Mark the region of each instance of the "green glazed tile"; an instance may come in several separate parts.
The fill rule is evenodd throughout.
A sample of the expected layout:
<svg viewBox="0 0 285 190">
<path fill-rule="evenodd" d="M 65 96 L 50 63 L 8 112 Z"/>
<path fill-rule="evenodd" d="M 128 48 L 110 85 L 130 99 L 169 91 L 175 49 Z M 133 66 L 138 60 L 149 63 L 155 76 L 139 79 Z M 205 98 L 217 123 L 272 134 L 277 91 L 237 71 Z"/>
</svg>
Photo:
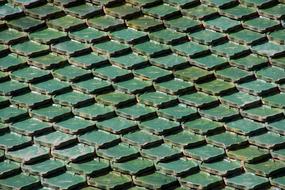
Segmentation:
<svg viewBox="0 0 285 190">
<path fill-rule="evenodd" d="M 64 172 L 64 173 L 48 178 L 44 178 L 42 179 L 42 183 L 47 186 L 56 189 L 67 189 L 76 188 L 80 187 L 85 184 L 85 180 L 84 177 L 78 175 L 74 175 L 73 173 L 68 172 Z M 67 179 L 69 180 L 66 180 Z"/>
<path fill-rule="evenodd" d="M 15 104 L 21 107 L 32 108 L 39 107 L 39 106 L 47 104 L 51 102 L 50 100 L 51 100 L 49 96 L 43 95 L 37 93 L 29 92 L 29 93 L 18 95 L 20 96 L 13 96 L 10 101 L 14 104 Z"/>
<path fill-rule="evenodd" d="M 280 136 L 280 135 L 273 132 L 268 132 L 260 135 L 252 136 L 249 140 L 250 143 L 257 146 L 264 148 L 271 149 L 280 148 L 278 147 L 283 147 L 285 143 L 285 139 L 284 136 Z"/>
<path fill-rule="evenodd" d="M 181 184 L 189 188 L 202 189 L 211 189 L 216 187 L 222 184 L 223 182 L 222 178 L 218 176 L 213 175 L 200 171 L 200 172 L 192 174 L 182 178 L 179 180 Z"/>
<path fill-rule="evenodd" d="M 126 81 L 122 81 L 115 84 L 114 87 L 116 89 L 122 91 L 126 93 L 135 94 L 142 93 L 148 90 L 148 89 L 152 89 L 152 84 L 148 81 L 141 80 L 141 79 L 134 78 Z"/>
<path fill-rule="evenodd" d="M 207 54 L 209 51 L 208 47 L 204 45 L 201 45 L 195 42 L 189 42 L 191 41 L 187 42 L 179 44 L 172 46 L 171 47 L 174 52 L 180 55 L 191 57 L 191 58 L 201 56 Z"/>
<path fill-rule="evenodd" d="M 12 151 L 7 151 L 6 153 L 6 157 L 17 162 L 21 162 L 23 163 L 30 164 L 34 162 L 38 161 L 42 159 L 50 157 L 49 156 L 49 150 L 45 148 L 41 147 L 37 145 L 33 145 L 20 149 Z"/>
<path fill-rule="evenodd" d="M 49 44 L 56 43 L 61 41 L 67 38 L 65 37 L 67 36 L 65 32 L 62 32 L 54 29 L 48 28 L 44 28 L 46 29 L 36 31 L 32 33 L 29 34 L 29 36 L 31 39 L 40 43 Z"/>
<path fill-rule="evenodd" d="M 10 71 L 10 70 L 12 71 L 21 67 L 25 65 L 26 61 L 26 58 L 22 56 L 18 56 L 17 54 L 11 53 L 7 55 L 0 58 L 0 70 L 5 71 Z"/>
<path fill-rule="evenodd" d="M 31 85 L 31 89 L 37 92 L 50 95 L 59 93 L 64 92 L 70 89 L 70 85 L 68 83 L 60 81 L 61 80 L 51 79 L 49 80 L 48 80 Z"/>
<path fill-rule="evenodd" d="M 148 16 L 143 16 L 127 21 L 127 26 L 133 28 L 140 30 L 146 31 L 150 31 L 154 29 L 160 28 L 163 24 L 161 21 Z"/>
<path fill-rule="evenodd" d="M 147 67 L 146 67 L 139 69 L 133 71 L 135 76 L 137 76 L 139 78 L 156 82 L 163 81 L 167 79 L 171 78 L 172 74 L 173 73 L 169 71 L 155 66 L 149 66 Z"/>
<path fill-rule="evenodd" d="M 157 168 L 162 172 L 166 174 L 178 176 L 182 176 L 186 174 L 195 172 L 200 169 L 196 161 L 184 159 L 178 159 L 176 160 L 165 162 L 158 162 L 160 163 L 156 164 L 156 168 Z"/>
<path fill-rule="evenodd" d="M 77 42 L 78 41 L 69 40 L 67 41 L 61 42 L 57 44 L 51 46 L 51 50 L 56 52 L 57 53 L 62 54 L 68 56 L 74 56 L 79 55 L 83 53 L 89 52 L 90 50 L 89 46 L 85 44 Z"/>
<path fill-rule="evenodd" d="M 94 69 L 93 72 L 94 75 L 99 77 L 105 79 L 112 81 L 118 81 L 125 80 L 131 78 L 132 74 L 131 72 L 126 69 L 123 69 L 119 67 L 111 65 L 105 65 L 105 66 L 97 68 Z"/>
<path fill-rule="evenodd" d="M 34 175 L 38 175 L 42 177 L 52 176 L 50 175 L 55 174 L 58 172 L 64 171 L 65 167 L 64 163 L 60 161 L 48 159 L 48 160 L 41 161 L 31 164 L 23 164 L 22 167 L 23 171 Z"/>
<path fill-rule="evenodd" d="M 7 160 L 0 162 L 0 174 L 1 178 L 6 178 L 4 177 L 12 176 L 14 174 L 18 173 L 20 171 L 20 167 L 17 163 L 9 161 L 10 160 Z"/>
<path fill-rule="evenodd" d="M 209 94 L 214 95 L 220 95 L 226 93 L 235 89 L 235 85 L 229 82 L 225 82 L 225 81 L 218 79 L 216 79 L 208 82 L 197 84 L 196 87 L 197 89 Z"/>
<path fill-rule="evenodd" d="M 208 79 L 212 78 L 213 74 L 213 73 L 200 68 L 194 66 L 190 66 L 190 67 L 184 69 L 178 70 L 174 72 L 174 76 L 178 78 L 182 79 L 186 81 L 197 82 L 202 81 L 206 79 L 208 80 Z"/>
<path fill-rule="evenodd" d="M 267 8 L 265 8 L 260 11 L 260 15 L 263 16 L 268 17 L 272 19 L 280 19 L 284 18 L 285 15 L 283 11 L 284 9 L 284 5 L 282 4 L 278 4 Z"/>
<path fill-rule="evenodd" d="M 248 19 L 256 15 L 257 13 L 258 12 L 254 9 L 240 4 L 236 6 L 233 6 L 235 7 L 230 6 L 224 9 L 220 9 L 220 14 L 221 14 L 228 17 L 233 19 L 240 20 Z"/>
<path fill-rule="evenodd" d="M 16 45 L 11 45 L 11 51 L 21 55 L 29 57 L 33 57 L 36 56 L 41 55 L 48 52 L 49 51 L 49 47 L 47 45 L 43 45 L 39 43 L 31 41 L 24 41 L 26 42 L 15 44 Z"/>
<path fill-rule="evenodd" d="M 113 109 L 109 106 L 105 106 L 101 104 L 95 103 L 84 107 L 74 109 L 73 112 L 75 115 L 88 119 L 94 120 L 106 118 L 110 117 L 114 115 L 114 113 Z"/>
<path fill-rule="evenodd" d="M 69 36 L 71 37 L 69 38 L 85 43 L 90 43 L 99 42 L 108 39 L 107 36 L 107 34 L 96 29 L 92 28 L 88 27 L 90 28 L 85 28 L 83 29 L 70 32 Z"/>
<path fill-rule="evenodd" d="M 186 82 L 182 80 L 178 79 L 173 79 L 175 80 L 171 80 L 159 83 L 154 83 L 154 86 L 156 90 L 166 93 L 174 95 L 181 94 L 183 94 L 193 89 L 194 88 L 193 83 L 189 82 Z"/>
<path fill-rule="evenodd" d="M 50 72 L 45 70 L 39 69 L 32 67 L 24 67 L 26 68 L 19 69 L 11 73 L 10 76 L 13 79 L 15 79 L 19 81 L 25 82 L 29 82 L 33 83 L 34 82 L 38 82 L 50 77 Z"/>
<path fill-rule="evenodd" d="M 131 6 L 128 4 L 124 4 L 122 5 L 110 7 L 107 7 L 105 10 L 106 13 L 112 16 L 121 18 L 122 19 L 133 19 L 131 18 L 135 17 L 140 14 L 140 9 L 136 8 L 138 7 Z"/>
<path fill-rule="evenodd" d="M 269 130 L 280 134 L 283 135 L 284 135 L 285 131 L 283 125 L 284 127 L 284 124 L 285 120 L 283 119 L 275 121 L 272 122 L 269 122 L 266 126 Z"/>
<path fill-rule="evenodd" d="M 34 142 L 42 146 L 57 148 L 60 148 L 73 143 L 76 142 L 76 136 L 67 134 L 59 131 L 56 131 L 44 134 L 43 134 L 34 138 Z"/>
<path fill-rule="evenodd" d="M 88 180 L 88 184 L 90 184 L 90 185 L 105 189 L 120 189 L 124 188 L 129 187 L 132 185 L 132 178 L 127 175 L 123 175 L 119 173 L 115 172 L 109 172 L 107 174 L 95 177 L 93 177 Z"/>
<path fill-rule="evenodd" d="M 268 177 L 278 173 L 281 173 L 285 168 L 285 164 L 281 161 L 270 159 L 268 160 L 263 162 L 248 164 L 249 163 L 245 163 L 245 168 L 250 172 L 255 173 L 258 175 L 265 176 L 263 177 Z"/>
<path fill-rule="evenodd" d="M 229 178 L 228 177 L 225 181 L 226 184 L 235 188 L 240 188 L 255 189 L 261 187 L 266 187 L 269 183 L 268 179 L 263 177 L 257 176 L 251 173 L 248 172 Z"/>
<path fill-rule="evenodd" d="M 247 6 L 258 8 L 261 8 L 269 5 L 273 2 L 270 0 L 242 0 L 241 3 L 246 5 Z"/>
<path fill-rule="evenodd" d="M 58 120 L 62 118 L 64 118 L 69 115 L 71 110 L 69 108 L 57 106 L 58 105 L 52 105 L 50 106 L 44 107 L 32 110 L 32 111 L 31 115 L 34 116 L 34 117 L 44 121 L 54 121 Z"/>
<path fill-rule="evenodd" d="M 88 18 L 92 17 L 93 16 L 101 13 L 102 11 L 101 7 L 97 6 L 92 5 L 94 4 L 89 4 L 87 3 L 85 4 L 81 4 L 76 6 L 68 7 L 65 8 L 65 11 L 71 15 L 77 17 L 81 19 Z"/>
<path fill-rule="evenodd" d="M 178 32 L 174 31 L 176 30 L 168 29 L 161 29 L 163 30 L 154 31 L 149 34 L 149 38 L 152 40 L 160 42 L 166 44 L 171 45 L 180 42 L 184 41 L 188 38 L 187 37 L 184 33 Z"/>
<path fill-rule="evenodd" d="M 108 15 L 105 15 L 101 16 L 97 16 L 90 19 L 89 18 L 87 22 L 90 27 L 93 27 L 100 30 L 106 31 L 110 31 L 116 29 L 118 27 L 123 26 L 123 22 L 124 23 L 121 19 L 117 19 L 114 17 Z"/>
<path fill-rule="evenodd" d="M 129 119 L 136 120 L 142 120 L 144 119 L 155 115 L 155 111 L 157 111 L 151 107 L 146 106 L 143 104 L 141 104 L 137 103 L 137 104 L 127 107 L 120 108 L 116 110 L 116 113 L 120 116 L 125 117 Z"/>
<path fill-rule="evenodd" d="M 128 133 L 122 136 L 122 141 L 126 142 L 131 145 L 141 147 L 139 148 L 144 148 L 159 144 L 162 142 L 162 139 L 159 137 L 150 133 L 146 132 L 143 130 L 139 131 L 137 131 L 130 133 Z"/>
<path fill-rule="evenodd" d="M 101 130 L 92 130 L 94 131 L 87 132 L 82 135 L 81 134 L 78 138 L 79 142 L 81 142 L 97 148 L 104 148 L 108 147 L 113 146 L 120 142 L 120 140 L 118 136 L 117 136 Z"/>
<path fill-rule="evenodd" d="M 54 103 L 60 104 L 60 105 L 64 106 L 77 107 L 81 107 L 87 104 L 94 102 L 94 98 L 92 96 L 81 93 L 75 91 L 71 91 L 63 94 L 55 95 L 53 98 Z"/>
<path fill-rule="evenodd" d="M 246 94 L 248 93 L 240 92 L 241 91 L 237 92 L 220 97 L 220 101 L 225 104 L 233 107 L 240 108 L 250 108 L 250 107 L 258 105 L 260 102 L 260 98 L 252 95 Z"/>
<path fill-rule="evenodd" d="M 91 54 L 87 54 L 75 57 L 71 57 L 69 60 L 70 63 L 76 66 L 81 67 L 87 69 L 91 69 L 97 67 L 99 67 L 107 63 L 107 59 L 106 58 L 95 53 L 89 53 Z"/>
<path fill-rule="evenodd" d="M 219 147 L 227 149 L 230 149 L 238 147 L 242 145 L 247 144 L 247 139 L 240 135 L 234 134 L 236 133 L 227 132 L 223 132 L 221 133 L 209 136 L 207 136 L 207 142 Z"/>
<path fill-rule="evenodd" d="M 230 42 L 227 42 L 216 46 L 214 46 L 211 48 L 212 52 L 216 53 L 216 54 L 230 58 L 236 57 L 240 57 L 240 55 L 246 54 L 250 52 L 250 50 L 245 46 Z"/>
<path fill-rule="evenodd" d="M 284 69 L 277 67 L 266 67 L 256 72 L 257 79 L 258 78 L 260 78 L 269 82 L 281 83 L 284 82 L 285 78 L 285 73 Z"/>
<path fill-rule="evenodd" d="M 238 83 L 246 81 L 253 78 L 253 73 L 245 70 L 240 69 L 236 67 L 229 67 L 215 71 L 215 74 L 217 78 L 220 78 L 226 81 L 230 82 L 234 82 Z"/>
<path fill-rule="evenodd" d="M 8 132 L 7 133 L 3 133 L 1 134 L 0 147 L 2 149 L 9 150 L 18 149 L 26 146 L 31 144 L 31 138 L 29 137 L 23 136 L 16 133 Z"/>
<path fill-rule="evenodd" d="M 136 122 L 125 119 L 121 117 L 113 117 L 113 118 L 102 121 L 97 122 L 96 126 L 100 129 L 102 129 L 109 132 L 116 134 L 122 134 L 130 131 L 137 128 L 136 123 Z"/>
<path fill-rule="evenodd" d="M 74 0 L 54 0 L 54 4 L 58 6 L 67 7 L 76 5 L 76 2 L 78 1 Z"/>
<path fill-rule="evenodd" d="M 276 159 L 278 159 L 284 161 L 285 159 L 285 149 L 283 148 L 284 149 L 272 150 L 271 152 L 271 156 Z"/>
<path fill-rule="evenodd" d="M 253 163 L 259 161 L 263 159 L 268 158 L 269 154 L 268 150 L 264 149 L 257 148 L 256 146 L 247 146 L 249 147 L 245 147 L 238 149 L 234 150 L 230 150 L 227 152 L 227 156 L 230 158 L 231 158 L 243 161 L 247 163 Z"/>
<path fill-rule="evenodd" d="M 24 83 L 19 82 L 15 80 L 10 80 L 2 82 L 0 84 L 0 91 L 1 95 L 9 95 L 7 96 L 17 94 L 21 92 L 24 92 L 28 90 L 28 86 Z"/>
<path fill-rule="evenodd" d="M 203 136 L 197 135 L 193 133 L 187 131 L 183 131 L 175 134 L 171 134 L 167 136 L 164 137 L 164 141 L 172 145 L 177 146 L 183 148 L 187 148 L 197 146 L 205 143 L 205 140 Z"/>
<path fill-rule="evenodd" d="M 2 107 L 7 106 L 11 103 L 9 103 L 9 99 L 5 96 L 0 96 L 0 106 Z"/>
<path fill-rule="evenodd" d="M 283 44 L 284 46 L 285 42 L 284 30 L 280 29 L 282 30 L 277 30 L 272 32 L 268 34 L 268 38 L 273 41 L 278 42 L 276 43 Z"/>
<path fill-rule="evenodd" d="M 159 109 L 157 112 L 158 116 L 160 116 L 171 120 L 180 121 L 178 122 L 183 121 L 197 116 L 197 112 L 196 108 L 190 107 L 188 107 L 182 104 L 178 104 L 178 105 L 162 109 Z"/>
<path fill-rule="evenodd" d="M 72 16 L 68 15 L 62 17 L 54 19 L 48 21 L 47 24 L 49 27 L 57 29 L 63 31 L 68 32 L 66 31 L 71 31 L 84 26 L 85 24 L 85 22 L 84 21 Z"/>
<path fill-rule="evenodd" d="M 216 30 L 220 32 L 228 32 L 234 30 L 235 30 L 240 27 L 241 23 L 238 21 L 222 16 L 221 16 L 219 17 L 218 17 L 204 21 L 205 23 L 205 27 L 211 29 Z"/>
<path fill-rule="evenodd" d="M 142 43 L 136 44 L 132 47 L 134 52 L 151 57 L 155 57 L 162 54 L 170 52 L 170 50 L 168 46 L 157 42 L 155 41 L 147 41 Z"/>
<path fill-rule="evenodd" d="M 283 111 L 282 109 L 274 108 L 268 106 L 262 105 L 263 106 L 255 107 L 250 109 L 244 110 L 241 111 L 241 115 L 245 117 L 247 117 L 251 119 L 263 122 L 269 120 L 280 117 L 283 113 Z"/>
<path fill-rule="evenodd" d="M 240 164 L 240 162 L 233 160 L 232 160 L 225 159 L 214 162 L 206 163 L 205 162 L 201 164 L 201 170 L 208 172 L 215 175 L 223 176 L 227 176 L 233 174 L 239 173 L 240 172 L 242 168 Z"/>
<path fill-rule="evenodd" d="M 197 66 L 207 70 L 211 70 L 222 67 L 226 65 L 227 65 L 227 60 L 224 58 L 220 56 L 217 56 L 213 54 L 211 54 L 201 57 L 193 58 L 191 63 Z"/>
<path fill-rule="evenodd" d="M 95 124 L 95 123 L 92 122 L 87 120 L 82 119 L 78 117 L 73 117 L 68 119 L 67 119 L 63 121 L 58 122 L 53 125 L 54 128 L 59 131 L 70 134 L 76 134 L 87 131 L 93 128 Z"/>
<path fill-rule="evenodd" d="M 129 160 L 133 158 L 137 158 L 137 157 L 139 153 L 137 149 L 137 148 L 127 145 L 129 144 L 123 143 L 121 143 L 117 145 L 109 148 L 103 149 L 98 149 L 96 153 L 100 156 L 109 160 L 117 162 L 120 162 Z"/>
<path fill-rule="evenodd" d="M 200 146 L 189 148 L 188 149 L 184 149 L 183 153 L 187 156 L 192 158 L 200 160 L 204 162 L 210 162 L 224 157 L 225 151 L 224 153 L 224 149 L 220 148 L 218 148 L 214 146 L 208 144 Z"/>
<path fill-rule="evenodd" d="M 253 46 L 251 47 L 252 51 L 258 54 L 265 56 L 272 57 L 280 55 L 283 55 L 285 51 L 285 45 L 277 45 L 276 43 L 269 41 L 267 42 L 265 42 L 265 43 Z"/>
<path fill-rule="evenodd" d="M 270 179 L 270 183 L 273 185 L 284 188 L 285 186 L 284 181 L 285 177 L 283 176 L 279 176 L 281 177 L 275 177 L 277 178 Z"/>
<path fill-rule="evenodd" d="M 237 85 L 237 89 L 240 89 L 238 90 L 243 91 L 256 96 L 267 94 L 271 92 L 277 91 L 276 90 L 277 86 L 273 83 L 269 83 L 263 80 L 257 79 L 258 80 L 254 80 L 242 83 Z"/>
<path fill-rule="evenodd" d="M 99 95 L 96 98 L 97 101 L 106 105 L 109 105 L 117 107 L 123 106 L 127 104 L 131 103 L 135 101 L 135 97 L 132 95 L 127 94 L 119 92 L 110 92 L 110 93 Z"/>
<path fill-rule="evenodd" d="M 49 69 L 59 67 L 65 64 L 67 60 L 66 61 L 65 57 L 52 53 L 51 53 L 36 57 L 33 57 L 28 60 L 28 62 L 29 64 L 42 69 Z"/>
<path fill-rule="evenodd" d="M 279 22 L 274 20 L 269 19 L 262 17 L 259 17 L 249 20 L 243 22 L 243 27 L 251 30 L 256 31 L 260 33 L 264 33 L 272 30 L 279 26 Z"/>
<path fill-rule="evenodd" d="M 215 7 L 222 8 L 224 8 L 235 5 L 236 3 L 235 1 L 231 0 L 204 0 L 203 2 L 207 4 L 208 5 Z"/>
<path fill-rule="evenodd" d="M 52 126 L 48 123 L 42 122 L 36 119 L 32 118 L 28 118 L 28 119 L 16 122 L 10 125 L 11 132 L 12 131 L 14 131 L 20 134 L 26 135 L 29 136 L 39 135 L 40 134 L 51 131 L 52 130 Z"/>
<path fill-rule="evenodd" d="M 251 136 L 258 133 L 262 131 L 264 131 L 265 127 L 262 123 L 255 122 L 251 120 L 245 119 L 240 119 L 238 120 L 232 121 L 225 124 L 225 128 L 230 131 L 234 132 L 238 134 L 249 136 Z"/>
<path fill-rule="evenodd" d="M 19 120 L 25 118 L 27 116 L 27 112 L 26 110 L 17 108 L 13 106 L 8 106 L 10 107 L 1 108 L 0 111 L 0 121 L 3 123 L 5 123 Z"/>
<path fill-rule="evenodd" d="M 31 188 L 33 189 L 39 186 L 40 184 L 40 182 L 38 178 L 31 176 L 26 175 L 26 174 L 21 173 L 7 178 L 0 179 L 0 187 L 4 189 L 20 189 Z"/>
<path fill-rule="evenodd" d="M 122 42 L 130 44 L 135 44 L 145 40 L 148 39 L 147 34 L 147 33 L 140 31 L 128 28 L 124 28 L 124 29 L 114 31 L 110 33 L 112 39 L 117 40 L 121 42 Z"/>
<path fill-rule="evenodd" d="M 127 69 L 134 69 L 140 67 L 141 67 L 147 64 L 147 59 L 144 57 L 133 53 L 129 53 L 131 54 L 128 54 L 116 57 L 112 57 L 110 60 L 111 63 L 120 67 Z"/>
<path fill-rule="evenodd" d="M 147 175 L 141 176 L 134 178 L 134 183 L 138 185 L 147 187 L 153 189 L 162 189 L 167 188 L 173 185 L 177 184 L 177 180 L 174 177 L 163 174 L 158 172 L 154 172 L 154 173 Z"/>
<path fill-rule="evenodd" d="M 16 16 L 21 15 L 21 14 L 23 11 L 20 7 L 16 7 L 9 3 L 1 5 L 0 12 L 1 10 L 0 18 L 3 19 L 7 19 L 12 18 Z"/>
<path fill-rule="evenodd" d="M 151 7 L 147 7 L 143 8 L 143 13 L 159 19 L 166 19 L 173 16 L 177 15 L 179 10 L 176 8 L 172 6 L 170 6 L 166 4 L 162 4 L 160 5 L 159 5 Z"/>
<path fill-rule="evenodd" d="M 165 2 L 171 5 L 176 6 L 182 8 L 187 7 L 196 3 L 198 2 L 195 0 L 165 0 Z"/>
<path fill-rule="evenodd" d="M 111 83 L 108 82 L 104 80 L 102 80 L 98 78 L 94 78 L 92 79 L 85 80 L 83 81 L 79 81 L 75 83 L 72 84 L 72 88 L 76 90 L 81 91 L 88 94 L 94 94 L 102 92 L 108 90 L 112 89 Z"/>
<path fill-rule="evenodd" d="M 168 54 L 168 55 L 152 58 L 149 60 L 151 64 L 155 65 L 162 68 L 170 70 L 170 69 L 174 69 L 183 67 L 189 64 L 187 59 L 183 57 L 176 54 Z"/>
<path fill-rule="evenodd" d="M 219 42 L 219 43 L 224 41 L 225 40 L 225 36 L 222 33 L 216 32 L 212 30 L 204 29 L 205 30 L 200 30 L 196 32 L 192 33 L 189 34 L 190 39 L 194 40 L 193 41 L 207 45 L 211 45 L 216 43 Z"/>
<path fill-rule="evenodd" d="M 110 41 L 106 41 L 99 43 L 93 44 L 92 48 L 93 50 L 94 51 L 102 54 L 106 54 L 108 56 L 114 56 L 121 55 L 121 54 L 129 52 L 130 48 L 128 45 L 114 41 L 115 40 L 108 40 Z"/>
<path fill-rule="evenodd" d="M 168 145 L 164 144 L 161 145 L 145 149 L 142 149 L 140 152 L 142 156 L 155 161 L 164 161 L 173 159 L 179 157 L 182 153 L 180 149 L 172 147 Z"/>
<path fill-rule="evenodd" d="M 260 33 L 245 29 L 237 31 L 231 33 L 228 35 L 229 39 L 237 43 L 241 43 L 246 45 L 250 45 L 255 44 L 259 42 L 260 42 L 265 39 L 265 35 L 261 34 Z"/>
<path fill-rule="evenodd" d="M 40 20 L 32 18 L 28 16 L 24 16 L 16 19 L 11 20 L 7 23 L 9 27 L 22 31 L 30 32 L 39 28 L 44 25 L 44 22 Z"/>
<path fill-rule="evenodd" d="M 185 104 L 196 107 L 200 108 L 205 107 L 206 107 L 217 104 L 218 103 L 218 99 L 216 97 L 208 95 L 208 94 L 201 92 L 195 92 L 191 93 L 188 93 L 184 95 L 180 96 L 179 97 L 179 101 Z"/>
<path fill-rule="evenodd" d="M 20 32 L 16 30 L 12 29 L 7 29 L 9 28 L 5 29 L 4 29 L 0 31 L 0 42 L 6 44 L 13 44 L 26 39 L 27 36 L 26 33 Z"/>
<path fill-rule="evenodd" d="M 77 144 L 63 147 L 59 149 L 52 149 L 51 154 L 56 158 L 57 158 L 71 162 L 77 162 L 85 159 L 94 157 L 94 153 L 95 149 L 94 147 L 79 143 Z"/>
<path fill-rule="evenodd" d="M 126 0 L 126 2 L 130 3 L 130 4 L 142 7 L 146 7 L 154 5 L 159 4 L 160 1 L 158 0 Z"/>
<path fill-rule="evenodd" d="M 53 76 L 62 80 L 67 81 L 78 81 L 82 79 L 90 78 L 91 74 L 91 71 L 86 70 L 81 68 L 69 65 L 68 66 L 62 67 L 57 69 L 52 72 Z"/>
<path fill-rule="evenodd" d="M 112 168 L 117 171 L 127 174 L 131 175 L 135 175 L 136 176 L 144 173 L 145 172 L 153 170 L 154 168 L 153 162 L 150 161 L 146 159 L 141 158 L 137 158 L 139 159 L 136 159 L 124 162 L 116 162 L 112 164 Z"/>
<path fill-rule="evenodd" d="M 165 25 L 170 28 L 171 28 L 180 32 L 187 32 L 194 31 L 200 28 L 201 28 L 201 23 L 193 19 L 191 19 L 187 17 L 177 17 L 179 18 L 175 18 L 165 21 Z"/>
<path fill-rule="evenodd" d="M 266 65 L 266 64 L 268 61 L 265 57 L 259 56 L 252 54 L 251 54 L 244 57 L 232 59 L 230 59 L 230 64 L 231 64 L 239 68 L 247 70 L 254 70 L 263 66 Z"/>
<path fill-rule="evenodd" d="M 268 105 L 279 108 L 281 108 L 281 109 L 285 107 L 284 97 L 284 93 L 278 93 L 280 94 L 271 95 L 273 96 L 268 96 L 264 98 L 263 97 L 263 102 Z"/>
<path fill-rule="evenodd" d="M 86 160 L 74 163 L 69 163 L 67 166 L 67 170 L 70 171 L 71 171 L 80 175 L 84 175 L 88 176 L 100 173 L 103 173 L 109 170 L 109 165 L 104 159 L 96 158 L 93 160 Z"/>
<path fill-rule="evenodd" d="M 170 132 L 178 130 L 180 127 L 179 122 L 172 121 L 161 118 L 154 118 L 154 119 L 143 121 L 139 124 L 140 128 L 144 129 L 158 135 L 170 133 Z"/>
<path fill-rule="evenodd" d="M 46 5 L 36 6 L 35 6 L 30 7 L 32 8 L 26 9 L 28 15 L 35 18 L 43 20 L 52 18 L 60 15 L 61 13 L 62 15 L 62 10 L 57 7 L 54 6 L 50 4 L 44 4 Z"/>
<path fill-rule="evenodd" d="M 174 104 L 178 101 L 177 100 L 175 96 L 173 96 L 158 92 L 148 92 L 143 94 L 138 97 L 138 101 L 141 103 L 155 107 L 160 108 L 166 107 Z"/>
<path fill-rule="evenodd" d="M 206 5 L 202 4 L 199 4 L 195 6 L 190 6 L 189 8 L 185 8 L 182 12 L 184 16 L 185 15 L 191 17 L 195 19 L 199 19 L 201 20 L 211 18 L 213 16 L 219 15 L 218 14 L 218 10 L 216 8 L 210 7 Z"/>
<path fill-rule="evenodd" d="M 221 105 L 211 108 L 200 109 L 199 112 L 201 115 L 207 118 L 217 121 L 222 121 L 229 120 L 239 115 L 239 114 L 238 110 L 221 104 Z"/>
</svg>

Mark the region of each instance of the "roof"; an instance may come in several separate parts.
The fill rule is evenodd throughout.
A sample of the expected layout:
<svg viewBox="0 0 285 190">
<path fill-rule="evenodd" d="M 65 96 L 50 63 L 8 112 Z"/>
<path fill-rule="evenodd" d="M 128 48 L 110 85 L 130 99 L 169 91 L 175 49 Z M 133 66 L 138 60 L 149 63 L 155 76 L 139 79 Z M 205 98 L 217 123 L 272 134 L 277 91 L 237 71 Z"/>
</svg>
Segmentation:
<svg viewBox="0 0 285 190">
<path fill-rule="evenodd" d="M 0 99 L 0 189 L 80 189 L 84 190 L 107 189 L 127 189 L 131 190 L 160 189 L 180 190 L 187 189 L 285 189 L 285 121 L 284 117 L 285 97 L 285 38 L 284 27 L 285 9 L 284 0 L 124 0 L 2 0 L 0 6 Z"/>
</svg>

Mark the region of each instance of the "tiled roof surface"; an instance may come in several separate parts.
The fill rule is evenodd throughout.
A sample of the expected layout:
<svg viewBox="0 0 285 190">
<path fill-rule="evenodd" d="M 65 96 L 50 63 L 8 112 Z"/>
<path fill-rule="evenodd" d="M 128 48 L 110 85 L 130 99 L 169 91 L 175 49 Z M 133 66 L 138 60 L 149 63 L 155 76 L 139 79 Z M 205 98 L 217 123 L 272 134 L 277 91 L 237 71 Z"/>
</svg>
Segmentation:
<svg viewBox="0 0 285 190">
<path fill-rule="evenodd" d="M 102 0 L 1 0 L 0 6 L 0 189 L 29 189 L 33 190 L 64 189 L 94 190 L 99 189 L 127 189 L 131 190 L 158 189 L 182 190 L 187 189 L 285 189 L 285 119 L 284 115 L 285 99 L 285 33 L 284 27 L 285 9 L 284 0 Z"/>
</svg>

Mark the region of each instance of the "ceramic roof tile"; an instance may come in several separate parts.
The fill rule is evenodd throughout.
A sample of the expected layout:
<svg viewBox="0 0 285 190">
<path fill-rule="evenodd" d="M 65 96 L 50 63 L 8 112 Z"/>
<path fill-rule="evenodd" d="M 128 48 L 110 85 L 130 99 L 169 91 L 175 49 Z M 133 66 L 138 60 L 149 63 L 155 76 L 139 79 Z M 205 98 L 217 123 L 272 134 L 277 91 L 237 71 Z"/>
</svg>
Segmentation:
<svg viewBox="0 0 285 190">
<path fill-rule="evenodd" d="M 109 189 L 127 189 L 132 190 L 155 189 L 253 189 L 259 188 L 284 189 L 285 132 L 284 125 L 285 62 L 284 35 L 284 2 L 271 0 L 59 0 L 47 1 L 40 0 L 5 0 L 0 2 L 0 180 L 0 189 L 79 189 L 86 190 Z"/>
</svg>

